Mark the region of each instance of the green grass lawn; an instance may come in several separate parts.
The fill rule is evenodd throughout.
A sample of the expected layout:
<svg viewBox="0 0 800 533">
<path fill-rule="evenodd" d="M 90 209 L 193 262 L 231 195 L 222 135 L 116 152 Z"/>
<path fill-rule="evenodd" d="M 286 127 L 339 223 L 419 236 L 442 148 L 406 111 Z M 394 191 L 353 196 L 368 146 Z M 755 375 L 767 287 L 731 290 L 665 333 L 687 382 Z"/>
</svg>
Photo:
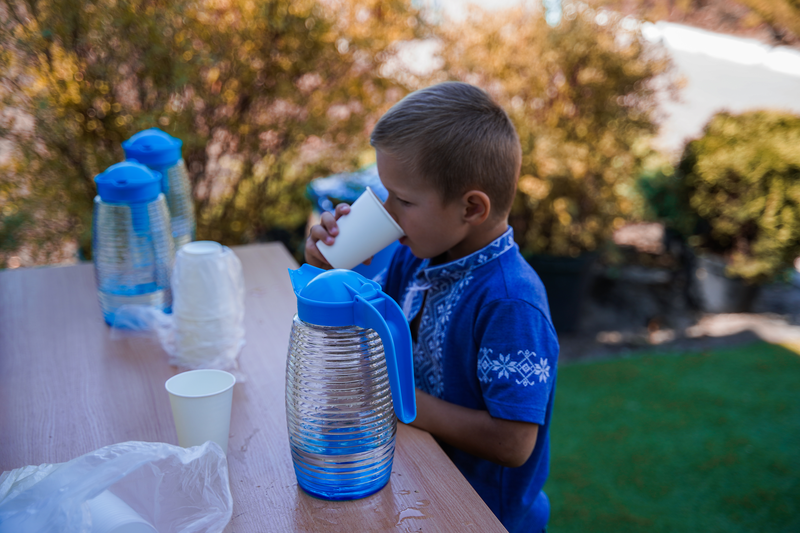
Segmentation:
<svg viewBox="0 0 800 533">
<path fill-rule="evenodd" d="M 551 473 L 545 488 L 551 502 L 551 516 L 548 529 L 551 533 L 582 532 L 800 532 L 800 355 L 779 346 L 757 343 L 737 348 L 676 355 L 643 356 L 610 361 L 560 366 L 551 432 Z"/>
</svg>

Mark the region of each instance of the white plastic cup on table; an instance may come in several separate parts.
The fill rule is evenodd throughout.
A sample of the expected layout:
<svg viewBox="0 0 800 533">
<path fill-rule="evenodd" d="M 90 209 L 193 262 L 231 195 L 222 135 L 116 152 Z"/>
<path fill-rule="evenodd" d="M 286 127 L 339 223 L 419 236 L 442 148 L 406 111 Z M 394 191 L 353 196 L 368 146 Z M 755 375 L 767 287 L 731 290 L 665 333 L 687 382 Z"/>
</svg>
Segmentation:
<svg viewBox="0 0 800 533">
<path fill-rule="evenodd" d="M 156 529 L 124 501 L 111 492 L 107 490 L 87 502 L 88 504 L 92 519 L 91 533 L 158 533 Z"/>
<path fill-rule="evenodd" d="M 203 444 L 208 441 L 215 441 L 226 454 L 229 436 L 233 389 L 236 379 L 232 374 L 221 370 L 211 369 L 200 369 L 180 373 L 166 381 L 165 387 L 169 395 L 174 421 L 180 446 L 186 448 Z"/>
<path fill-rule="evenodd" d="M 351 206 L 350 213 L 341 217 L 337 221 L 339 232 L 331 246 L 320 241 L 316 242 L 320 252 L 330 265 L 339 269 L 352 269 L 382 250 L 388 245 L 402 237 L 404 233 L 402 229 L 386 210 L 380 200 L 368 186 L 365 191 Z"/>
</svg>

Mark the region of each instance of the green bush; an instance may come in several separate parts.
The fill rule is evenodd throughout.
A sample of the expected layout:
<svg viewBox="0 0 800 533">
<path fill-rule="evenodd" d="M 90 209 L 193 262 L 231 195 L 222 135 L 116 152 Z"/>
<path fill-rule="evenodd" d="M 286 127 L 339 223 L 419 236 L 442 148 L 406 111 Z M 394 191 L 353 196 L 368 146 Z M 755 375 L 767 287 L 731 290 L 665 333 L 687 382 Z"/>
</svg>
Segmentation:
<svg viewBox="0 0 800 533">
<path fill-rule="evenodd" d="M 1 0 L 0 5 L 0 142 L 0 206 L 3 228 L 6 257 L 20 241 L 35 264 L 58 259 L 65 241 L 77 241 L 88 257 L 95 175 L 125 156 L 119 143 L 138 131 L 155 126 L 184 141 L 183 154 L 190 174 L 198 219 L 198 237 L 233 245 L 302 225 L 310 208 L 303 193 L 310 178 L 360 167 L 370 155 L 367 133 L 378 116 L 405 93 L 405 88 L 378 74 L 393 56 L 393 42 L 418 36 L 425 27 L 415 10 L 404 1 L 228 0 Z"/>
<path fill-rule="evenodd" d="M 754 111 L 736 115 L 725 112 L 716 114 L 705 128 L 703 135 L 686 146 L 678 167 L 678 175 L 684 188 L 689 211 L 697 220 L 690 242 L 701 251 L 724 255 L 728 261 L 728 274 L 754 282 L 769 280 L 787 268 L 800 253 L 800 117 L 783 112 L 769 111 Z"/>
<path fill-rule="evenodd" d="M 488 90 L 509 113 L 519 133 L 523 151 L 522 170 L 511 221 L 523 253 L 574 256 L 597 249 L 609 240 L 614 230 L 639 211 L 641 201 L 635 186 L 635 177 L 651 151 L 649 142 L 656 130 L 655 79 L 669 69 L 668 59 L 641 41 L 638 27 L 610 14 L 601 25 L 592 9 L 567 5 L 561 25 L 550 28 L 539 11 L 521 9 L 486 13 L 475 10 L 463 23 L 439 29 L 445 73 L 452 78 L 477 84 Z"/>
<path fill-rule="evenodd" d="M 644 220 L 663 223 L 665 227 L 674 230 L 679 236 L 687 236 L 693 232 L 696 225 L 696 218 L 688 206 L 687 190 L 683 181 L 676 172 L 674 163 L 669 162 L 666 157 L 661 157 L 647 165 L 637 179 L 637 188 L 644 201 L 641 215 Z"/>
</svg>

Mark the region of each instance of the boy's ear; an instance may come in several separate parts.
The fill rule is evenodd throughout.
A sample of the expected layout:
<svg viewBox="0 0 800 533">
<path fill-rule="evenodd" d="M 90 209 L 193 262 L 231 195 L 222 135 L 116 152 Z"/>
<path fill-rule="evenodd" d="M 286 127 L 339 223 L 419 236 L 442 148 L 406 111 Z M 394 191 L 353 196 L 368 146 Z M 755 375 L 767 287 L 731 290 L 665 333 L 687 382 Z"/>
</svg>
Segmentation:
<svg viewBox="0 0 800 533">
<path fill-rule="evenodd" d="M 464 207 L 464 218 L 467 223 L 473 225 L 479 225 L 488 219 L 491 211 L 491 201 L 487 194 L 479 190 L 471 190 L 462 195 L 462 200 Z"/>
</svg>

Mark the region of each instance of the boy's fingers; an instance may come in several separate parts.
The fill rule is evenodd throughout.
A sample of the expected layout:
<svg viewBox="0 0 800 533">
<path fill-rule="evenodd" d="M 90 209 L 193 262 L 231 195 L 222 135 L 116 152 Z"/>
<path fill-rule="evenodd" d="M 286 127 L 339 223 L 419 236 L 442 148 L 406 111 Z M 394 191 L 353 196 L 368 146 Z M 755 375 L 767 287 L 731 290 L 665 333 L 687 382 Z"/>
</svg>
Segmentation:
<svg viewBox="0 0 800 533">
<path fill-rule="evenodd" d="M 343 203 L 341 203 L 336 206 L 335 213 L 335 218 L 337 219 L 344 215 L 348 214 L 350 211 L 350 205 Z"/>
<path fill-rule="evenodd" d="M 334 213 L 326 212 L 321 213 L 320 223 L 311 227 L 305 246 L 305 256 L 308 263 L 321 268 L 332 268 L 319 251 L 317 244 L 320 241 L 328 245 L 332 245 L 339 231 L 336 219 L 350 212 L 350 206 L 346 204 L 339 204 Z"/>
<path fill-rule="evenodd" d="M 306 262 L 310 264 L 319 268 L 328 269 L 333 268 L 325 259 L 320 253 L 315 245 L 306 245 L 305 256 Z"/>
<path fill-rule="evenodd" d="M 332 267 L 322 255 L 317 247 L 316 243 L 318 239 L 316 239 L 311 235 L 314 231 L 313 228 L 307 239 L 305 245 L 305 261 L 310 264 L 319 268 L 330 269 Z"/>
<path fill-rule="evenodd" d="M 331 221 L 333 228 L 326 229 L 323 225 L 316 225 L 311 227 L 308 240 L 316 249 L 316 242 L 321 241 L 329 245 L 334 242 L 334 238 L 332 235 L 338 234 L 338 229 L 335 225 L 335 221 Z"/>
<path fill-rule="evenodd" d="M 320 225 L 312 227 L 311 235 L 314 235 L 315 228 L 320 228 L 324 231 L 326 235 L 319 234 L 316 240 L 321 240 L 328 235 L 334 236 L 338 234 L 338 227 L 333 214 L 326 212 L 321 215 Z M 334 241 L 331 238 L 330 243 L 325 239 L 326 244 L 330 244 Z"/>
</svg>

